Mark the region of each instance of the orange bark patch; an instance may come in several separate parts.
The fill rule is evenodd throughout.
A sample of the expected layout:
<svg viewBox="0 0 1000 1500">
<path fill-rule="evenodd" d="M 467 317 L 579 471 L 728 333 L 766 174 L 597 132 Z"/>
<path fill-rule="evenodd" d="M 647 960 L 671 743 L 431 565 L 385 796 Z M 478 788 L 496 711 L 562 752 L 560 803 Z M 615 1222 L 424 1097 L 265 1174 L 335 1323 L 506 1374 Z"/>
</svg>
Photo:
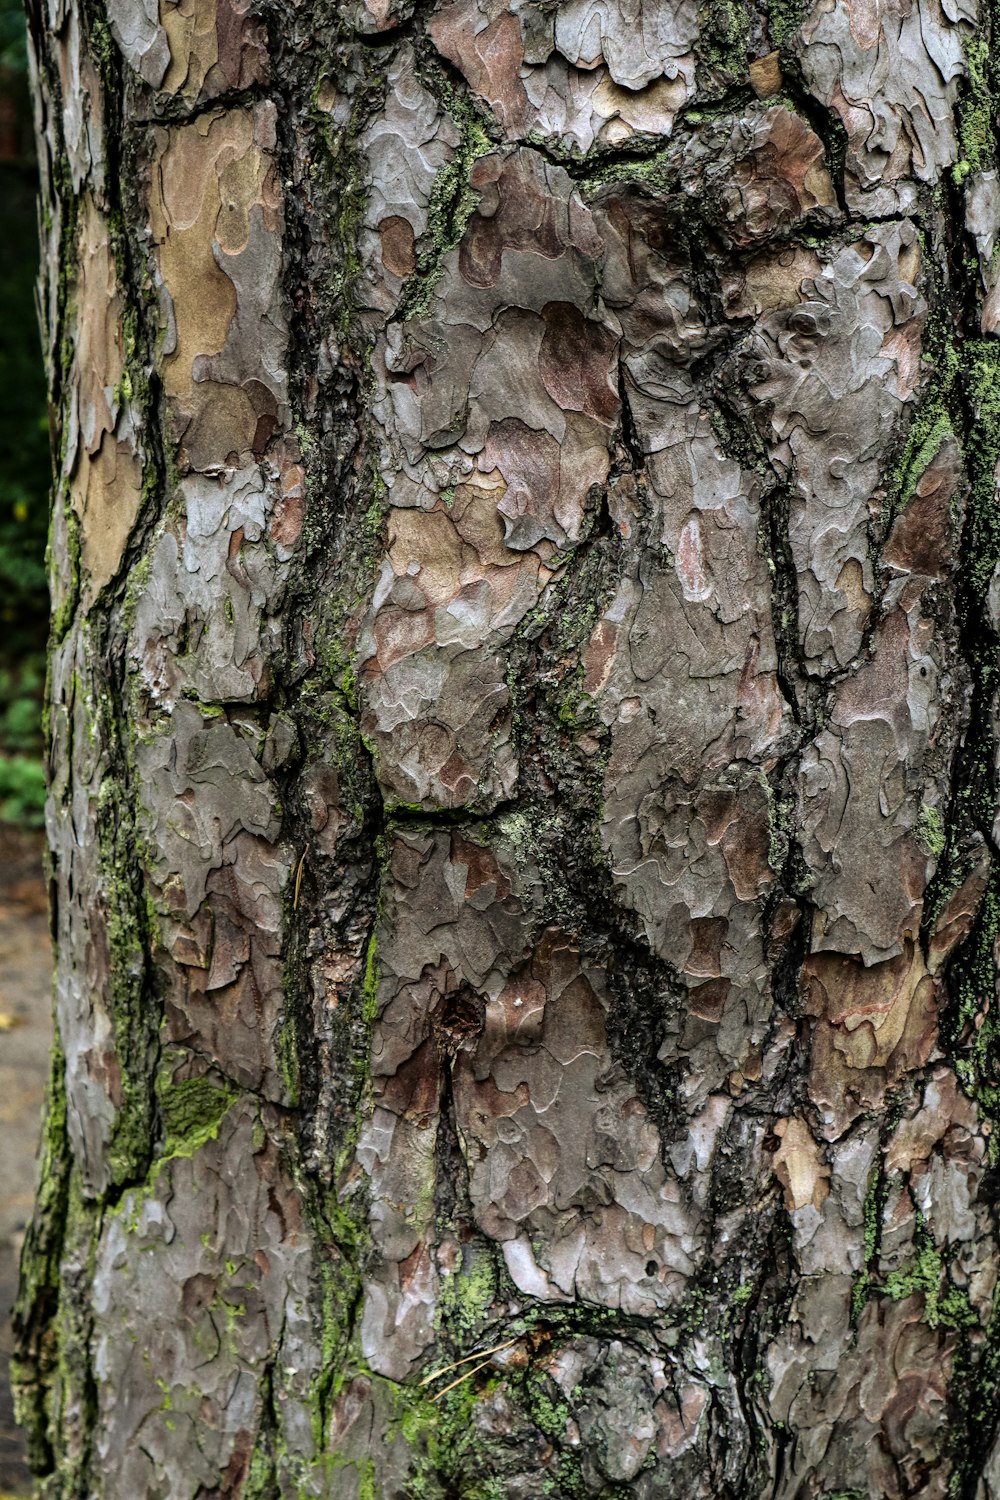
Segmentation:
<svg viewBox="0 0 1000 1500">
<path fill-rule="evenodd" d="M 821 1208 L 829 1193 L 830 1168 L 821 1158 L 819 1145 L 804 1122 L 796 1118 L 787 1118 L 777 1121 L 775 1132 L 781 1143 L 774 1159 L 775 1172 L 784 1189 L 785 1206 L 791 1211 L 811 1206 L 817 1209 Z"/>
<path fill-rule="evenodd" d="M 801 987 L 807 1013 L 815 1018 L 809 1088 L 824 1124 L 824 1133 L 835 1139 L 865 1110 L 882 1108 L 886 1091 L 906 1073 L 927 1063 L 937 1032 L 936 982 L 927 971 L 919 947 L 909 940 L 901 956 L 866 968 L 858 959 L 836 954 L 813 954 L 803 964 Z"/>
</svg>

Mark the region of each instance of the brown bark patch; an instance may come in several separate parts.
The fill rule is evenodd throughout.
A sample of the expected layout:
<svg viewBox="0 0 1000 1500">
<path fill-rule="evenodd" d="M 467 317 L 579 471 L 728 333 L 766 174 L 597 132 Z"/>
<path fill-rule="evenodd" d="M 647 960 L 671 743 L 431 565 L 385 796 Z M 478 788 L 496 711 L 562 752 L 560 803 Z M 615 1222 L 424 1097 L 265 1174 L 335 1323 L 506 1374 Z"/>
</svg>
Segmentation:
<svg viewBox="0 0 1000 1500">
<path fill-rule="evenodd" d="M 815 1018 L 811 1052 L 810 1095 L 820 1112 L 824 1134 L 835 1139 L 864 1111 L 882 1108 L 886 1091 L 906 1073 L 927 1063 L 937 1035 L 937 984 L 927 972 L 919 946 L 909 941 L 900 957 L 866 967 L 859 959 L 837 954 L 815 954 L 808 957 L 802 969 L 801 987 L 806 1013 Z"/>
</svg>

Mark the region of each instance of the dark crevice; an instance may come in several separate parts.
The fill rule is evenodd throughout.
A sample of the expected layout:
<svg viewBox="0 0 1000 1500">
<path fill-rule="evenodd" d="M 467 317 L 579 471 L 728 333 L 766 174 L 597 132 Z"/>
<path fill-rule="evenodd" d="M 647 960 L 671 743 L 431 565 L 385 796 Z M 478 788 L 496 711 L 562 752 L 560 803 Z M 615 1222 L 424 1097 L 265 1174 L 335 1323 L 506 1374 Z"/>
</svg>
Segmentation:
<svg viewBox="0 0 1000 1500">
<path fill-rule="evenodd" d="M 775 920 L 778 908 L 787 897 L 801 888 L 805 871 L 797 844 L 790 842 L 786 862 L 780 873 L 779 882 L 766 900 L 763 924 L 772 953 L 777 949 L 777 954 L 772 959 L 771 992 L 776 1003 L 784 1014 L 794 1019 L 801 1013 L 800 978 L 803 964 L 811 945 L 812 907 L 800 898 L 795 898 L 800 914 L 790 932 L 778 942 L 775 937 Z"/>
<path fill-rule="evenodd" d="M 477 809 L 473 804 L 452 808 L 441 807 L 435 808 L 412 807 L 387 804 L 385 811 L 385 831 L 391 833 L 394 828 L 425 828 L 429 831 L 440 828 L 456 828 L 471 831 L 521 808 L 519 798 L 515 798 L 501 799 L 490 805 L 488 809 Z"/>
<path fill-rule="evenodd" d="M 374 32 L 355 31 L 354 40 L 365 50 L 378 50 L 386 48 L 393 48 L 400 44 L 414 40 L 415 36 L 415 18 L 411 18 L 396 25 Z"/>
<path fill-rule="evenodd" d="M 252 1457 L 250 1463 L 250 1476 L 254 1494 L 264 1500 L 264 1494 L 272 1491 L 278 1493 L 277 1448 L 280 1431 L 280 1424 L 274 1387 L 275 1364 L 280 1352 L 280 1339 L 279 1347 L 265 1365 L 261 1373 L 258 1387 L 260 1410 Z M 266 1471 L 266 1477 L 260 1473 L 261 1468 Z"/>
<path fill-rule="evenodd" d="M 839 209 L 845 220 L 851 221 L 852 216 L 846 198 L 845 169 L 848 146 L 848 135 L 840 116 L 832 107 L 826 106 L 808 90 L 796 59 L 783 70 L 784 90 L 792 101 L 796 112 L 804 118 L 823 145 Z"/>
<path fill-rule="evenodd" d="M 529 137 L 519 137 L 509 143 L 509 149 L 527 149 L 537 153 L 553 166 L 561 169 L 576 182 L 580 190 L 597 189 L 611 179 L 612 170 L 644 167 L 660 158 L 666 163 L 671 159 L 670 149 L 659 137 L 638 135 L 628 146 L 606 147 L 593 147 L 585 154 L 560 151 L 550 140 L 533 135 Z"/>
<path fill-rule="evenodd" d="M 815 731 L 816 705 L 809 681 L 802 669 L 799 618 L 798 578 L 789 540 L 788 526 L 790 501 L 787 490 L 775 484 L 761 498 L 761 520 L 771 578 L 771 612 L 777 659 L 776 672 L 779 687 L 803 741 L 810 739 Z"/>
<path fill-rule="evenodd" d="M 669 1044 L 682 1029 L 687 991 L 674 970 L 651 952 L 645 944 L 629 940 L 616 929 L 606 930 L 608 990 L 613 1002 L 607 1018 L 607 1037 L 611 1054 L 632 1078 L 654 1125 L 660 1134 L 665 1159 L 669 1159 L 669 1150 L 688 1129 L 687 1117 L 678 1106 L 679 1092 L 688 1064 L 669 1056 Z M 602 925 L 607 923 L 607 909 L 605 905 Z"/>
<path fill-rule="evenodd" d="M 643 471 L 645 464 L 645 457 L 628 395 L 627 372 L 624 361 L 619 360 L 618 369 L 618 390 L 621 412 L 621 431 L 622 439 L 631 462 L 633 473 L 637 474 Z"/>
<path fill-rule="evenodd" d="M 758 1414 L 752 1393 L 761 1368 L 768 1341 L 767 1323 L 775 1317 L 774 1306 L 767 1299 L 769 1271 L 771 1276 L 784 1258 L 780 1241 L 780 1231 L 775 1223 L 768 1234 L 762 1258 L 762 1272 L 742 1312 L 734 1341 L 734 1372 L 737 1397 L 744 1424 L 750 1440 L 749 1449 L 754 1456 L 750 1465 L 744 1492 L 748 1500 L 761 1494 L 764 1479 L 763 1462 L 771 1443 L 772 1429 L 764 1427 Z"/>
<path fill-rule="evenodd" d="M 276 102 L 275 91 L 269 84 L 256 82 L 249 85 L 222 90 L 203 100 L 190 102 L 178 97 L 160 94 L 150 90 L 146 91 L 145 98 L 150 107 L 147 114 L 135 112 L 130 120 L 122 122 L 122 138 L 127 141 L 132 137 L 144 137 L 151 127 L 164 126 L 184 127 L 217 114 L 222 110 L 250 109 L 260 102 Z M 125 66 L 119 55 L 118 67 Z"/>
<path fill-rule="evenodd" d="M 594 504 L 589 508 L 585 521 L 586 530 L 581 540 L 589 546 L 603 541 L 613 545 L 619 533 L 610 509 L 609 490 L 611 485 L 618 476 L 612 468 L 609 478 L 608 484 L 601 488 Z"/>
<path fill-rule="evenodd" d="M 988 614 L 987 597 L 991 571 L 1000 557 L 1000 530 L 996 518 L 996 466 L 1000 451 L 1000 411 L 996 398 L 998 366 L 994 347 L 983 342 L 980 324 L 982 295 L 977 262 L 965 232 L 965 195 L 954 178 L 946 178 L 941 296 L 949 311 L 949 334 L 956 340 L 958 375 L 953 387 L 951 417 L 964 453 L 969 482 L 964 529 L 954 584 L 959 654 L 971 685 L 960 690 L 968 705 L 951 771 L 944 844 L 925 902 L 927 917 L 921 932 L 925 947 L 939 910 L 973 865 L 977 836 L 989 851 L 992 867 L 970 934 L 951 957 L 943 976 L 947 1001 L 941 1021 L 945 1050 L 963 1085 L 995 1132 L 1000 1121 L 1000 1071 L 997 1067 L 996 941 L 1000 920 L 1000 853 L 992 834 L 998 799 L 994 713 L 996 709 L 998 638 Z M 966 1329 L 960 1333 L 951 1383 L 949 1449 L 954 1465 L 949 1493 L 959 1500 L 972 1500 L 980 1492 L 982 1470 L 997 1431 L 996 1391 L 1000 1388 L 1000 1303 L 995 1293 L 988 1326 L 974 1339 Z M 991 1209 L 995 1233 L 998 1222 L 995 1134 L 978 1196 Z M 983 20 L 991 45 L 995 12 L 988 10 Z"/>
</svg>

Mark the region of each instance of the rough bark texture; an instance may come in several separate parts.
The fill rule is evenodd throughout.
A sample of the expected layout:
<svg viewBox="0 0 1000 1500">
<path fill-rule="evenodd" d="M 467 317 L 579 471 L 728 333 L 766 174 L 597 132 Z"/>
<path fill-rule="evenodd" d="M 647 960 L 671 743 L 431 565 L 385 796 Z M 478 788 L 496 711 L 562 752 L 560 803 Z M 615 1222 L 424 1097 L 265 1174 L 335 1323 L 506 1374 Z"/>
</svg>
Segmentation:
<svg viewBox="0 0 1000 1500">
<path fill-rule="evenodd" d="M 26 1248 L 19 1318 L 21 1409 L 48 1499 L 532 1500 L 542 1496 L 759 1500 L 1000 1496 L 997 949 L 1000 944 L 996 694 L 1000 607 L 1000 185 L 995 156 L 998 19 L 974 0 L 363 0 L 106 0 L 35 0 L 46 331 L 58 473 L 52 536 L 51 867 L 58 1029 L 39 1210 Z"/>
</svg>

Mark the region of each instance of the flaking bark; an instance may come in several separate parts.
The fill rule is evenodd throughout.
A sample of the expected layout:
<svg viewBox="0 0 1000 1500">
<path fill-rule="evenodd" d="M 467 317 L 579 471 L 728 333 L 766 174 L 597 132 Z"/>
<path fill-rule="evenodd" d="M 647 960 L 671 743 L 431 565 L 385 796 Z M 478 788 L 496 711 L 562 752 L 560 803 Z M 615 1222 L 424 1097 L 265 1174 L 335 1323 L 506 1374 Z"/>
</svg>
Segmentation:
<svg viewBox="0 0 1000 1500">
<path fill-rule="evenodd" d="M 994 10 L 961 3 L 438 0 L 255 5 L 245 0 L 36 0 L 31 13 L 42 176 L 42 308 L 55 428 L 49 817 L 57 1034 L 42 1176 L 18 1305 L 20 1409 L 48 1499 L 525 1500 L 552 1495 L 667 1500 L 1000 1497 L 997 1162 L 997 650 L 1000 643 L 1000 234 Z"/>
</svg>

